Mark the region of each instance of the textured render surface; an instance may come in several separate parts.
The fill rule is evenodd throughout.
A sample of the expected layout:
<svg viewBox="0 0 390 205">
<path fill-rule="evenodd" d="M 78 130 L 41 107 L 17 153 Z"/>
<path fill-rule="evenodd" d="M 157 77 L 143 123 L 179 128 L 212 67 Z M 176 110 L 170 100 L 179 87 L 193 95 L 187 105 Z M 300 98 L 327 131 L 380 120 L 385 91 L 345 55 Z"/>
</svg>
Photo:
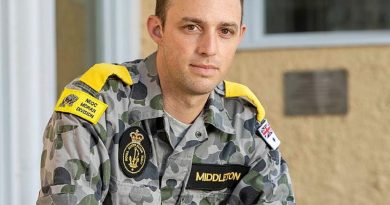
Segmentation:
<svg viewBox="0 0 390 205">
<path fill-rule="evenodd" d="M 387 189 L 390 185 L 390 140 L 389 136 L 390 127 L 386 124 L 390 123 L 390 84 L 388 80 L 390 73 L 390 47 L 352 47 L 346 48 L 300 49 L 253 51 L 240 51 L 229 75 L 229 79 L 247 84 L 257 94 L 266 109 L 268 118 L 282 142 L 281 148 L 285 157 L 289 163 L 298 203 L 307 205 L 344 204 L 364 205 L 369 204 L 388 204 L 390 200 Z M 284 71 L 301 70 L 332 69 L 345 68 L 349 73 L 348 86 L 349 110 L 347 115 L 335 115 L 286 117 L 283 113 L 283 75 Z"/>
<path fill-rule="evenodd" d="M 390 46 L 376 46 L 372 47 L 322 48 L 261 50 L 249 51 L 239 51 L 227 79 L 247 84 L 257 95 L 266 109 L 266 114 L 276 133 L 282 141 L 281 149 L 289 164 L 298 204 L 303 205 L 339 205 L 352 204 L 356 205 L 379 204 L 390 204 L 390 196 L 387 192 L 390 185 L 390 126 L 386 124 L 390 122 L 390 61 Z M 287 71 L 302 70 L 333 69 L 344 68 L 348 71 L 348 113 L 344 115 L 335 115 L 286 117 L 283 112 L 283 73 Z M 142 1 L 142 55 L 146 56 L 156 48 L 146 32 L 145 22 L 148 15 L 154 12 L 154 0 Z"/>
</svg>

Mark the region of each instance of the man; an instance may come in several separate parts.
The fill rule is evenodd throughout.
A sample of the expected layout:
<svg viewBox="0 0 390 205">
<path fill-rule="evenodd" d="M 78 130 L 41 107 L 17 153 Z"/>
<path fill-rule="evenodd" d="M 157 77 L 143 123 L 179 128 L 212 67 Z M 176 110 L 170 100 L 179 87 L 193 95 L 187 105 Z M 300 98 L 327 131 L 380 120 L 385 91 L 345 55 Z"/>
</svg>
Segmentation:
<svg viewBox="0 0 390 205">
<path fill-rule="evenodd" d="M 231 64 L 237 47 L 245 32 L 245 27 L 242 23 L 242 0 L 157 0 L 156 15 L 148 17 L 147 26 L 150 36 L 158 46 L 158 51 L 144 60 L 139 60 L 118 65 L 99 64 L 94 66 L 79 78 L 70 83 L 61 95 L 44 134 L 44 150 L 42 155 L 41 188 L 37 204 L 251 204 L 295 204 L 287 167 L 277 148 L 279 142 L 268 123 L 264 118 L 264 110 L 251 91 L 242 85 L 222 80 Z"/>
</svg>

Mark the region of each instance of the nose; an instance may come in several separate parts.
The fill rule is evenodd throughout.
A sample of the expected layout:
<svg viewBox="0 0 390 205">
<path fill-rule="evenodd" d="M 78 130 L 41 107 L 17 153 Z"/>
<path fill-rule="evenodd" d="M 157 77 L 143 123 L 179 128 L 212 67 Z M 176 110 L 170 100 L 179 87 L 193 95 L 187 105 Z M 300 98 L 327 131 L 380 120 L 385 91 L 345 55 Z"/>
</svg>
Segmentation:
<svg viewBox="0 0 390 205">
<path fill-rule="evenodd" d="M 198 46 L 198 53 L 203 56 L 212 56 L 217 54 L 218 50 L 218 41 L 217 36 L 214 32 L 210 31 L 206 32 L 205 32 L 199 37 Z"/>
</svg>

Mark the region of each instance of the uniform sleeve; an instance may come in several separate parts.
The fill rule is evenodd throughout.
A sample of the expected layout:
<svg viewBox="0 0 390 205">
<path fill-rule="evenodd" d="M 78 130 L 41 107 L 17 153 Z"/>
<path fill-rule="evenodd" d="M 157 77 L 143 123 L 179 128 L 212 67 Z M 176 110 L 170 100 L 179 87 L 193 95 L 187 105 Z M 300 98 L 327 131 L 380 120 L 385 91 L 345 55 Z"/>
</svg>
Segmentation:
<svg viewBox="0 0 390 205">
<path fill-rule="evenodd" d="M 251 205 L 255 204 L 264 205 L 295 205 L 295 199 L 292 188 L 287 163 L 283 159 L 279 150 L 271 150 L 259 136 L 255 136 L 254 141 L 254 149 L 249 172 L 244 176 L 233 191 L 228 204 L 240 204 Z"/>
<path fill-rule="evenodd" d="M 43 140 L 43 150 L 41 158 L 41 187 L 36 205 L 43 205 L 51 204 L 58 205 L 65 205 L 82 204 L 88 205 L 101 204 L 100 202 L 107 193 L 110 175 L 110 164 L 106 150 L 99 135 L 103 130 L 97 129 L 89 123 L 79 118 L 69 114 L 59 113 L 54 113 L 45 130 Z"/>
</svg>

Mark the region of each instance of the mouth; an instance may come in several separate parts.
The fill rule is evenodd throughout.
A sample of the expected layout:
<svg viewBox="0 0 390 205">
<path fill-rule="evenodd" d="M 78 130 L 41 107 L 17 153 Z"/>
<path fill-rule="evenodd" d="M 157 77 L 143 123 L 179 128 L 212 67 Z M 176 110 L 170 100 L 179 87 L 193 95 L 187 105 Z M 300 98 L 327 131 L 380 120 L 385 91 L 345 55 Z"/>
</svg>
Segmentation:
<svg viewBox="0 0 390 205">
<path fill-rule="evenodd" d="M 206 77 L 210 77 L 216 75 L 219 69 L 217 66 L 208 64 L 190 64 L 191 71 L 199 75 Z"/>
<path fill-rule="evenodd" d="M 194 67 L 207 70 L 218 70 L 218 67 L 213 65 L 203 64 L 190 64 L 191 67 Z"/>
</svg>

